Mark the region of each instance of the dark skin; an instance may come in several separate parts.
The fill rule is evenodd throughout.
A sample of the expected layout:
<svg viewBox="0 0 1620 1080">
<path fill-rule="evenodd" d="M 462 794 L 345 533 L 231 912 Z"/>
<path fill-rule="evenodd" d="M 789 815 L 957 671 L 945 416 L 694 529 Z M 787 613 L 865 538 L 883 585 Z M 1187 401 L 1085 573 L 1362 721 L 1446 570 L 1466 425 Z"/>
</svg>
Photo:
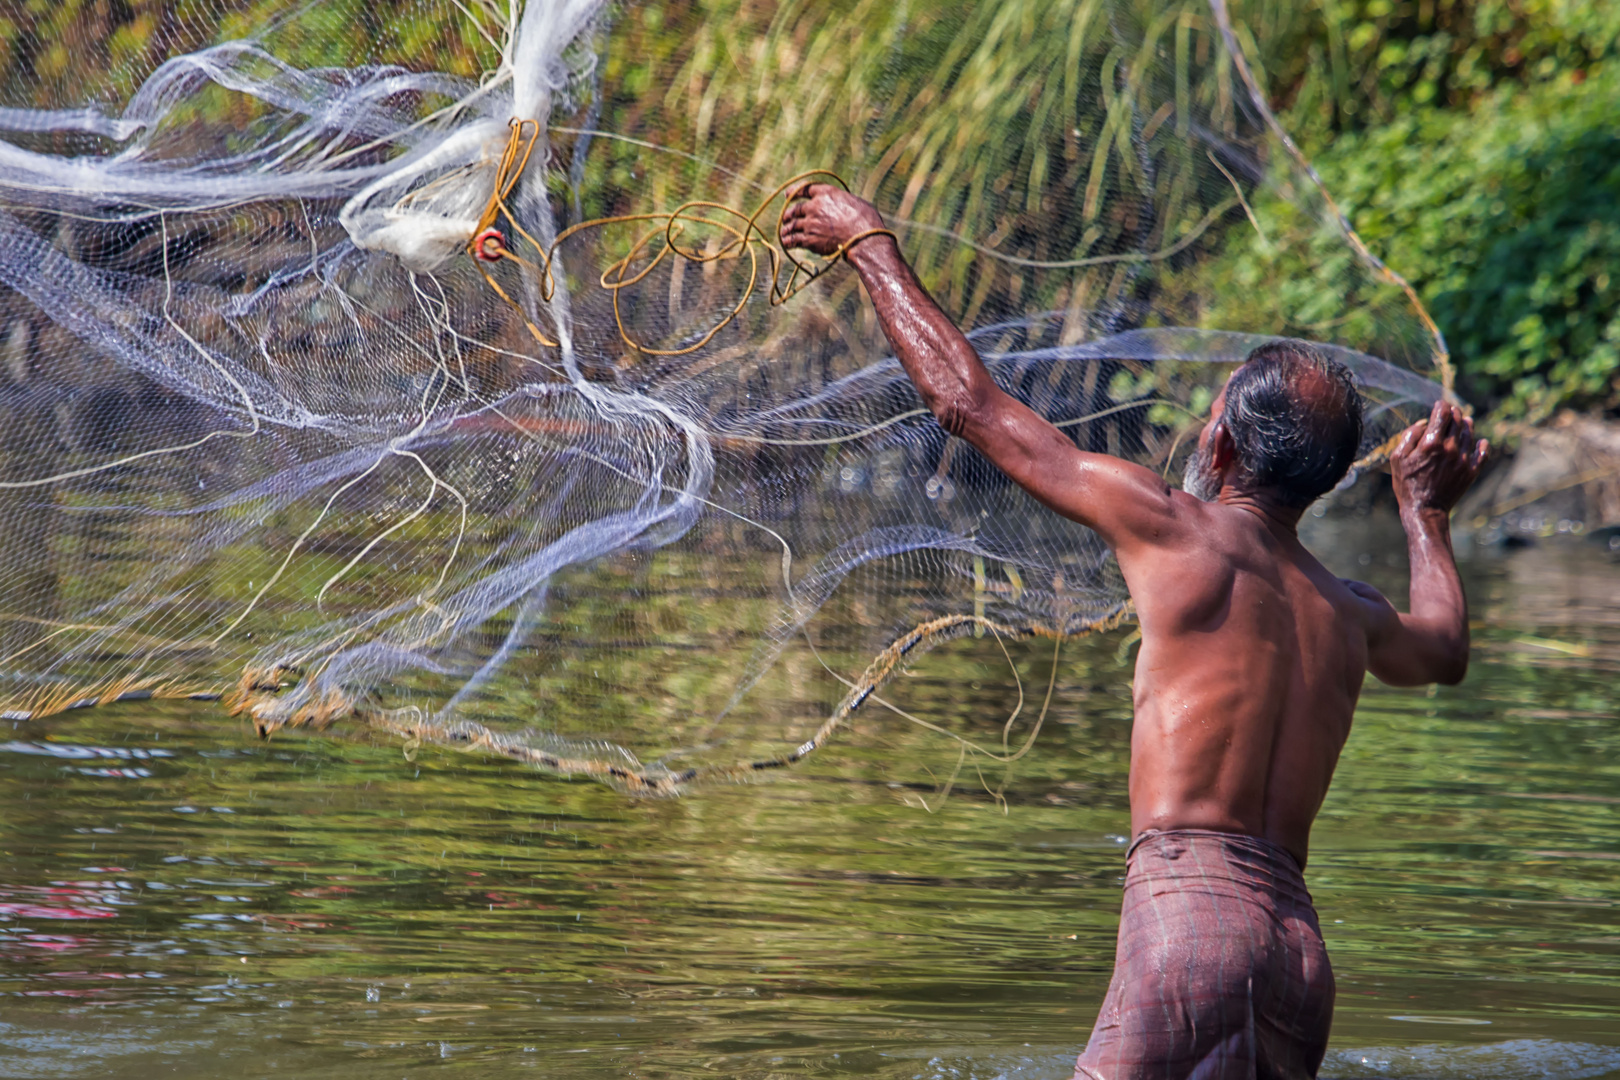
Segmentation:
<svg viewBox="0 0 1620 1080">
<path fill-rule="evenodd" d="M 1135 603 L 1142 639 L 1136 667 L 1129 789 L 1133 835 L 1148 829 L 1197 828 L 1264 836 L 1306 863 L 1309 835 L 1346 738 L 1366 671 L 1395 687 L 1462 681 L 1470 652 L 1467 606 L 1451 545 L 1448 514 L 1476 477 L 1489 449 L 1460 410 L 1444 402 L 1404 433 L 1390 461 L 1411 564 L 1410 612 L 1400 613 L 1376 588 L 1332 575 L 1300 544 L 1296 528 L 1304 508 L 1287 506 L 1271 490 L 1246 486 L 1218 396 L 1198 442 L 1219 482 L 1219 495 L 1208 503 L 1171 487 L 1155 472 L 1111 456 L 1081 451 L 1062 431 L 996 386 L 970 343 L 929 296 L 889 235 L 860 238 L 847 250 L 902 365 L 942 427 L 973 445 L 1048 508 L 1097 532 L 1113 551 Z M 883 222 L 871 204 L 831 185 L 811 184 L 797 191 L 781 225 L 782 244 L 828 256 Z M 1296 386 L 1307 401 L 1329 387 Z"/>
</svg>

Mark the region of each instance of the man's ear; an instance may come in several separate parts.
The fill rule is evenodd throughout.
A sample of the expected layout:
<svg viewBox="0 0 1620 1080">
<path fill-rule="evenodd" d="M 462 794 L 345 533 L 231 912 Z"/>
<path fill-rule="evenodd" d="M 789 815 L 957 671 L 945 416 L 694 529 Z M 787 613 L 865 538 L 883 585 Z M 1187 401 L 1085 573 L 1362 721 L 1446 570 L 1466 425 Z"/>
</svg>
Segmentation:
<svg viewBox="0 0 1620 1080">
<path fill-rule="evenodd" d="M 1210 470 L 1217 474 L 1223 474 L 1237 462 L 1237 453 L 1235 444 L 1223 420 L 1218 420 L 1211 430 L 1208 443 L 1209 463 Z"/>
</svg>

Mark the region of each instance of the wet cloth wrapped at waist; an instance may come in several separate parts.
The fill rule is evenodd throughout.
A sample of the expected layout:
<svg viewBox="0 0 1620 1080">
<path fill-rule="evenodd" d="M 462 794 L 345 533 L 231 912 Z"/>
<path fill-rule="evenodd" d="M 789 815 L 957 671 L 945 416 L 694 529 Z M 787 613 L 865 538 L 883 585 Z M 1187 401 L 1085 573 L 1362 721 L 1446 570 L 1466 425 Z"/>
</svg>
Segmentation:
<svg viewBox="0 0 1620 1080">
<path fill-rule="evenodd" d="M 1286 848 L 1263 837 L 1203 829 L 1145 830 L 1137 836 L 1127 853 L 1127 881 L 1144 876 L 1156 883 L 1151 890 L 1155 895 L 1168 889 L 1202 891 L 1228 898 L 1253 901 L 1262 896 L 1308 905 L 1312 903 L 1299 862 Z"/>
<path fill-rule="evenodd" d="M 1206 830 L 1186 829 L 1142 832 L 1129 851 L 1114 975 L 1091 1037 L 1077 1064 L 1076 1077 L 1085 1080 L 1156 1080 L 1195 1076 L 1202 1080 L 1304 1080 L 1315 1077 L 1326 1049 L 1334 1000 L 1333 979 L 1317 918 L 1297 860 L 1281 846 L 1259 837 Z"/>
</svg>

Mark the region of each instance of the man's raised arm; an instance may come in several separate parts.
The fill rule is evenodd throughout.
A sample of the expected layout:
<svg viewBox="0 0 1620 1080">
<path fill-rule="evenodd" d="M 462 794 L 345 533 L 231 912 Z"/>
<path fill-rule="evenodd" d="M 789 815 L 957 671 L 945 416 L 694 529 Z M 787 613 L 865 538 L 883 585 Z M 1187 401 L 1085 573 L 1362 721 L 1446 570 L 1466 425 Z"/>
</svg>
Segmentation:
<svg viewBox="0 0 1620 1080">
<path fill-rule="evenodd" d="M 1390 457 L 1391 471 L 1403 526 L 1408 540 L 1410 571 L 1409 614 L 1400 614 L 1373 588 L 1353 582 L 1351 587 L 1368 602 L 1373 613 L 1369 636 L 1369 670 L 1383 682 L 1397 686 L 1459 683 L 1466 674 L 1470 642 L 1467 606 L 1450 539 L 1449 513 L 1476 477 L 1489 449 L 1488 441 L 1474 439 L 1471 420 L 1454 406 L 1439 401 L 1428 419 L 1410 427 Z"/>
<path fill-rule="evenodd" d="M 1112 547 L 1131 536 L 1160 531 L 1172 511 L 1171 488 L 1153 472 L 1109 455 L 1085 453 L 1051 423 L 997 387 L 970 342 L 934 302 L 901 255 L 893 236 L 880 232 L 884 222 L 870 204 L 832 185 L 814 184 L 801 189 L 784 217 L 781 238 L 784 245 L 830 256 L 855 241 L 845 253 L 866 286 L 887 337 L 921 397 L 945 429 L 971 443 L 1007 475 L 1056 512 L 1095 529 Z"/>
</svg>

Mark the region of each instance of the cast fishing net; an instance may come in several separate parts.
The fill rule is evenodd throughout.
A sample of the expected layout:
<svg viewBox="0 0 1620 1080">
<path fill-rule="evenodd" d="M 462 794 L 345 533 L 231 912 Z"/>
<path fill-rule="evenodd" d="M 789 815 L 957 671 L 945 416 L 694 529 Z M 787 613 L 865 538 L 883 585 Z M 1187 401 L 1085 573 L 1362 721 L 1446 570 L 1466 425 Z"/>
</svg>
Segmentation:
<svg viewBox="0 0 1620 1080">
<path fill-rule="evenodd" d="M 999 383 L 1068 431 L 1077 443 L 1177 475 L 1213 387 L 1272 327 L 1221 324 L 1224 257 L 1242 245 L 1279 243 L 1250 227 L 1261 188 L 1311 227 L 1314 255 L 1355 299 L 1356 334 L 1322 323 L 1314 334 L 1354 369 L 1371 404 L 1368 451 L 1440 395 L 1444 350 L 1397 280 L 1366 254 L 1278 126 L 1239 50 L 1248 24 L 1194 0 L 1054 0 L 604 4 L 598 0 L 351 0 L 0 6 L 0 679 L 10 719 L 149 695 L 219 697 L 262 730 L 355 721 L 414 739 L 476 748 L 650 793 L 788 763 L 811 751 L 911 657 L 950 637 L 1074 636 L 1117 624 L 1130 611 L 1119 573 L 1095 535 L 1042 509 L 928 415 L 888 351 L 851 271 L 773 248 L 783 182 L 821 168 L 875 201 L 941 305 L 967 329 Z M 827 665 L 850 689 L 830 713 L 784 715 L 759 681 Z"/>
</svg>

